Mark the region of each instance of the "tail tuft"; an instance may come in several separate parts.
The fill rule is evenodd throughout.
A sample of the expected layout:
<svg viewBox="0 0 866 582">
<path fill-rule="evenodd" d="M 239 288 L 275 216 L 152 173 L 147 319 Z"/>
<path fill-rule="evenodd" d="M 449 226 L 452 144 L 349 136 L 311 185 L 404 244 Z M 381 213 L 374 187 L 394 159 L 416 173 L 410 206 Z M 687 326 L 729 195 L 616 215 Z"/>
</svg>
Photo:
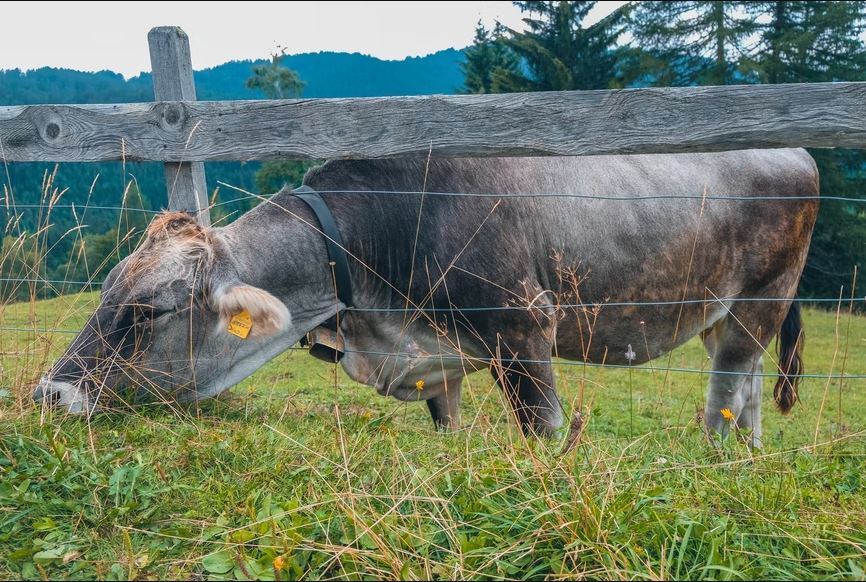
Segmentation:
<svg viewBox="0 0 866 582">
<path fill-rule="evenodd" d="M 774 398 L 781 413 L 786 414 L 790 411 L 798 399 L 798 386 L 800 377 L 804 372 L 802 353 L 804 341 L 800 307 L 795 300 L 791 306 L 779 332 L 778 343 L 778 355 L 779 377 L 774 389 Z"/>
</svg>

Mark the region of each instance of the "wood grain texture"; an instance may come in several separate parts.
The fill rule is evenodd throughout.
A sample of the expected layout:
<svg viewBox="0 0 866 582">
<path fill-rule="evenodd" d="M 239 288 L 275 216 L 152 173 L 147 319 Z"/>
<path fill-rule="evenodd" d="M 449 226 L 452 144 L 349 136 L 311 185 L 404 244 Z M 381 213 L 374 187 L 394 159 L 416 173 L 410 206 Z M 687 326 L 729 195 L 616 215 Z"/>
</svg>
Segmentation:
<svg viewBox="0 0 866 582">
<path fill-rule="evenodd" d="M 155 99 L 166 101 L 179 101 L 194 102 L 196 98 L 189 40 L 184 31 L 177 27 L 159 27 L 151 29 L 148 36 Z M 201 224 L 209 225 L 208 194 L 203 162 L 171 161 L 165 163 L 165 176 L 168 195 L 168 209 L 193 213 Z"/>
<path fill-rule="evenodd" d="M 702 87 L 480 95 L 262 101 L 184 102 L 86 106 L 32 106 L 0 108 L 0 135 L 7 160 L 98 161 L 122 159 L 170 161 L 259 160 L 284 157 L 302 159 L 375 158 L 426 155 L 430 147 L 437 156 L 516 156 L 654 153 L 785 147 L 866 147 L 866 83 Z"/>
</svg>

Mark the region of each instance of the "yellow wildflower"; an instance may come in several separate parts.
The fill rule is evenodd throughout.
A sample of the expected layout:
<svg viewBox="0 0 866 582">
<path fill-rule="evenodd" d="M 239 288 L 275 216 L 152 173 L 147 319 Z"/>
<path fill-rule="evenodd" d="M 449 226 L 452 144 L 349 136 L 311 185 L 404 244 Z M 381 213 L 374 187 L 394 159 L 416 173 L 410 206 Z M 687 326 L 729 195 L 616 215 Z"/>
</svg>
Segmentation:
<svg viewBox="0 0 866 582">
<path fill-rule="evenodd" d="M 425 383 L 424 380 L 418 380 L 415 384 L 417 390 L 422 391 L 424 387 Z"/>
<path fill-rule="evenodd" d="M 285 565 L 285 561 L 284 557 L 281 555 L 276 557 L 273 561 L 273 565 L 274 569 L 280 571 L 284 569 Z"/>
<path fill-rule="evenodd" d="M 721 414 L 726 421 L 730 422 L 734 421 L 735 417 L 731 410 L 728 408 L 724 408 L 720 410 Z"/>
</svg>

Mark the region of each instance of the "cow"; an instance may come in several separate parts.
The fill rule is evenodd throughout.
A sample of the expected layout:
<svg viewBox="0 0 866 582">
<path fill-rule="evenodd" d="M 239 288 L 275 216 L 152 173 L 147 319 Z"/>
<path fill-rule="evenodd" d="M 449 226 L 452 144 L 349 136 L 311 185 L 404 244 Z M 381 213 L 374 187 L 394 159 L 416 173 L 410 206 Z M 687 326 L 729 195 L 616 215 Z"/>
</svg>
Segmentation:
<svg viewBox="0 0 866 582">
<path fill-rule="evenodd" d="M 660 356 L 700 334 L 712 362 L 704 418 L 708 434 L 727 435 L 731 418 L 760 445 L 763 360 L 771 360 L 780 373 L 773 397 L 784 414 L 795 404 L 802 367 L 802 327 L 796 295 L 818 209 L 818 174 L 813 159 L 802 149 L 774 149 L 709 153 L 543 158 L 333 160 L 306 173 L 304 192 L 319 199 L 319 211 L 295 191 L 284 189 L 223 228 L 202 227 L 190 215 L 169 211 L 153 219 L 140 246 L 107 275 L 97 308 L 74 341 L 35 387 L 33 399 L 90 414 L 103 396 L 125 387 L 183 400 L 215 397 L 312 333 L 314 347 L 340 363 L 351 378 L 403 401 L 425 400 L 437 428 L 458 428 L 462 378 L 478 369 L 489 369 L 511 406 L 515 419 L 526 434 L 551 435 L 561 426 L 564 414 L 555 390 L 552 357 L 613 366 L 636 366 Z M 341 277 L 334 252 L 349 263 Z M 778 335 L 778 354 L 771 353 L 771 340 Z"/>
</svg>

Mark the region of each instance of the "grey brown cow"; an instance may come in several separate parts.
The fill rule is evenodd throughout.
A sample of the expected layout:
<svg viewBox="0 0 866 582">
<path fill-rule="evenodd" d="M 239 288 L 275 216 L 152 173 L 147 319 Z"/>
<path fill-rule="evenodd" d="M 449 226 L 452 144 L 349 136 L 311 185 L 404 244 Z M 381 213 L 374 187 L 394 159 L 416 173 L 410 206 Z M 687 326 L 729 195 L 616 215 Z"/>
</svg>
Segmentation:
<svg viewBox="0 0 866 582">
<path fill-rule="evenodd" d="M 708 428 L 722 434 L 728 429 L 721 410 L 731 409 L 739 427 L 752 429 L 755 445 L 761 437 L 762 365 L 768 360 L 781 372 L 773 396 L 784 413 L 795 403 L 802 331 L 795 297 L 818 208 L 818 174 L 806 151 L 779 149 L 700 154 L 535 158 L 333 161 L 309 172 L 304 181 L 326 204 L 349 262 L 353 306 L 346 305 L 335 285 L 332 236 L 323 234 L 323 219 L 294 192 L 285 189 L 224 228 L 205 228 L 180 213 L 166 213 L 153 220 L 140 247 L 108 275 L 98 308 L 65 353 L 44 376 L 34 393 L 35 400 L 59 404 L 74 412 L 93 412 L 101 396 L 125 386 L 182 399 L 211 397 L 232 386 L 309 334 L 327 336 L 351 378 L 401 400 L 425 400 L 437 427 L 457 427 L 462 378 L 475 370 L 489 369 L 505 393 L 521 426 L 527 433 L 550 434 L 563 422 L 551 364 L 551 357 L 613 365 L 639 365 L 700 334 L 712 359 L 705 419 Z M 780 353 L 771 352 L 770 341 L 779 335 Z"/>
</svg>

